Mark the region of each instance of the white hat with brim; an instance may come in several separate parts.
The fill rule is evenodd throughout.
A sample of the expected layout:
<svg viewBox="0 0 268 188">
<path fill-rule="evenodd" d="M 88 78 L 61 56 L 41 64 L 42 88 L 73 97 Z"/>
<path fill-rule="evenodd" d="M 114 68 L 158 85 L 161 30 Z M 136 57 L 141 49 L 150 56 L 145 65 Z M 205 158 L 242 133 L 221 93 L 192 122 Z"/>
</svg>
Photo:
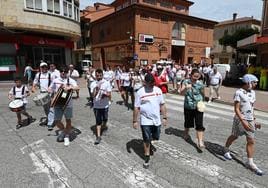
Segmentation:
<svg viewBox="0 0 268 188">
<path fill-rule="evenodd" d="M 258 78 L 254 75 L 252 74 L 246 74 L 241 78 L 240 78 L 244 84 L 245 83 L 258 82 Z"/>
<path fill-rule="evenodd" d="M 40 62 L 40 67 L 46 66 L 47 68 L 48 64 L 46 62 L 42 62 L 41 64 Z"/>
</svg>

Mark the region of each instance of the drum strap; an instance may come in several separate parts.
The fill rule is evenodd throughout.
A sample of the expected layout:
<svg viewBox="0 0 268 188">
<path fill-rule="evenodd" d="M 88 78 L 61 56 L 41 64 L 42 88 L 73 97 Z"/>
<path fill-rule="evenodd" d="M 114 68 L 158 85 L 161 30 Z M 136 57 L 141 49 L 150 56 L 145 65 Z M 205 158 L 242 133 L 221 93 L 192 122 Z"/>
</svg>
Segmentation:
<svg viewBox="0 0 268 188">
<path fill-rule="evenodd" d="M 16 94 L 16 86 L 14 86 L 13 89 L 13 96 L 17 95 Z M 25 86 L 22 87 L 21 95 L 24 95 L 25 91 Z"/>
<path fill-rule="evenodd" d="M 50 86 L 51 82 L 51 75 L 52 74 L 48 73 L 48 88 Z M 41 71 L 38 76 L 39 90 L 40 88 L 40 83 Z"/>
</svg>

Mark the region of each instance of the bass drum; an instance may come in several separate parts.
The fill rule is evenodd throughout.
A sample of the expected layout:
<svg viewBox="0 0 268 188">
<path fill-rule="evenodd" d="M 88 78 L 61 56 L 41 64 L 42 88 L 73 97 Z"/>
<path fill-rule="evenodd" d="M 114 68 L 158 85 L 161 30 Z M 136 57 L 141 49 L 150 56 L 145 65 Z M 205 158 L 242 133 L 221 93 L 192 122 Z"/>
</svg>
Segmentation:
<svg viewBox="0 0 268 188">
<path fill-rule="evenodd" d="M 73 91 L 72 90 L 66 91 L 62 88 L 59 88 L 57 92 L 51 102 L 51 107 L 60 106 L 64 108 L 65 110 L 65 108 L 68 104 L 72 96 Z"/>
</svg>

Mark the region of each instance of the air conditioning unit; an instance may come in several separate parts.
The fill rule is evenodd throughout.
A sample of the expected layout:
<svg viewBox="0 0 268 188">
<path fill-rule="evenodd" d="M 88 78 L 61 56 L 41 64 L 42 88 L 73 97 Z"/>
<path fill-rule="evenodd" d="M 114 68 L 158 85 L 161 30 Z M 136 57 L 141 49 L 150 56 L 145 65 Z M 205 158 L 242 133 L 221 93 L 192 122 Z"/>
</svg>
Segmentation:
<svg viewBox="0 0 268 188">
<path fill-rule="evenodd" d="M 150 44 L 154 43 L 154 36 L 153 35 L 139 34 L 139 43 L 148 43 Z"/>
</svg>

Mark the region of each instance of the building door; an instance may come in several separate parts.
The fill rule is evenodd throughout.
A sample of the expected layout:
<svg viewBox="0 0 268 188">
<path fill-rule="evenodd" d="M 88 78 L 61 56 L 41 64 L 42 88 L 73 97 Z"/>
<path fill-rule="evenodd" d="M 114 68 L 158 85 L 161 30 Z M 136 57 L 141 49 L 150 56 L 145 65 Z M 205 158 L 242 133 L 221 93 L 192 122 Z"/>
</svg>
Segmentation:
<svg viewBox="0 0 268 188">
<path fill-rule="evenodd" d="M 176 63 L 183 64 L 184 62 L 184 51 L 185 47 L 177 46 L 172 46 L 171 57 L 172 60 L 175 60 Z"/>
<path fill-rule="evenodd" d="M 56 48 L 42 47 L 35 47 L 33 48 L 34 60 L 35 66 L 38 67 L 41 60 L 45 60 L 44 61 L 49 63 L 53 63 L 58 67 L 64 64 L 63 58 L 64 56 L 64 50 L 60 48 Z"/>
</svg>

